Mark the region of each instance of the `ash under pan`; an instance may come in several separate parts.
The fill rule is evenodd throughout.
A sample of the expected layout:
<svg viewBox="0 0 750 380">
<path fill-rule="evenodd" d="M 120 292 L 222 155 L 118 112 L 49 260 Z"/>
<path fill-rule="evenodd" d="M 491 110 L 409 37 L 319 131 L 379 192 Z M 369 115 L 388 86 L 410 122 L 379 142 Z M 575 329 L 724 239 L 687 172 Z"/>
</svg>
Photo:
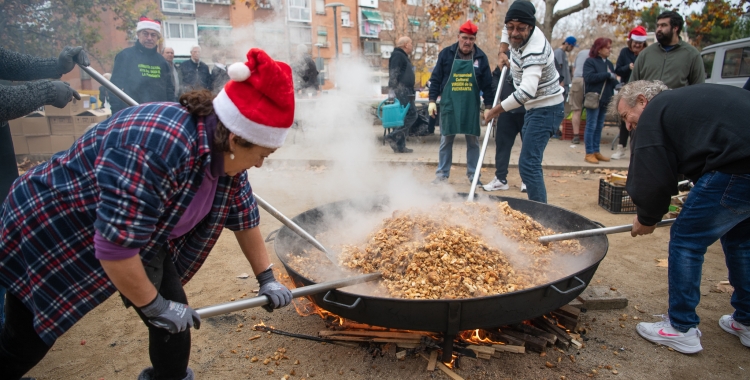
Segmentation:
<svg viewBox="0 0 750 380">
<path fill-rule="evenodd" d="M 572 301 L 585 289 L 608 250 L 608 241 L 606 235 L 580 239 L 580 243 L 586 248 L 588 266 L 555 281 L 531 288 L 503 294 L 472 298 L 429 300 L 411 300 L 360 295 L 338 290 L 312 296 L 312 300 L 320 307 L 342 317 L 367 324 L 391 328 L 440 332 L 451 338 L 461 330 L 487 329 L 504 325 L 517 323 L 547 314 Z M 367 215 L 388 209 L 389 197 L 377 196 L 335 202 L 308 210 L 293 218 L 294 222 L 314 236 L 324 233 L 330 226 L 324 220 L 333 220 L 353 211 Z M 507 201 L 510 207 L 529 215 L 544 226 L 559 232 L 568 232 L 602 227 L 598 223 L 566 209 L 523 199 L 494 196 L 481 196 L 495 202 Z M 290 255 L 300 255 L 315 248 L 284 226 L 275 238 L 274 250 L 297 287 L 315 284 L 288 265 Z M 459 194 L 453 201 L 462 201 L 466 199 L 465 195 Z"/>
</svg>

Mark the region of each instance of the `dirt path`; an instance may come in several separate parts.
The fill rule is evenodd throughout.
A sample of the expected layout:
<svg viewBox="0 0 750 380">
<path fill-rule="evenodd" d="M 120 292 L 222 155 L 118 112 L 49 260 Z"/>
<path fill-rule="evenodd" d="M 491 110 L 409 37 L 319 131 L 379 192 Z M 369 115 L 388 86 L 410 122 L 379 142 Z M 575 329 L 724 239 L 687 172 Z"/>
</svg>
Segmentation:
<svg viewBox="0 0 750 380">
<path fill-rule="evenodd" d="M 627 234 L 611 235 L 609 252 L 594 277 L 593 284 L 615 287 L 629 298 L 630 304 L 626 309 L 583 313 L 582 321 L 589 330 L 584 349 L 564 352 L 549 349 L 545 358 L 535 353 L 505 354 L 499 359 L 486 360 L 464 359 L 457 373 L 467 379 L 545 379 L 618 378 L 733 379 L 750 378 L 750 350 L 717 326 L 719 316 L 732 312 L 728 294 L 708 291 L 720 280 L 727 280 L 723 252 L 718 244 L 709 248 L 704 265 L 701 303 L 697 309 L 702 322 L 704 352 L 688 357 L 650 343 L 637 336 L 635 325 L 642 320 L 657 321 L 652 315 L 665 313 L 667 305 L 667 268 L 657 267 L 655 260 L 667 258 L 668 229 L 659 229 L 653 236 L 632 238 Z M 326 327 L 317 316 L 300 317 L 291 307 L 272 313 L 257 309 L 206 319 L 201 329 L 193 332 L 193 345 L 190 365 L 199 379 L 278 379 L 293 372 L 291 379 L 448 379 L 442 372 L 425 372 L 426 362 L 422 357 L 408 357 L 402 361 L 395 360 L 394 350 L 374 355 L 364 348 L 326 344 L 255 332 L 251 326 L 261 321 L 284 331 L 313 335 Z M 135 379 L 140 370 L 149 365 L 146 330 L 134 312 L 123 307 L 118 297 L 113 297 L 84 318 L 58 341 L 47 356 L 29 375 L 41 379 Z M 378 192 L 382 178 L 372 178 L 361 183 L 321 180 L 335 169 L 322 167 L 307 168 L 269 165 L 251 172 L 251 181 L 256 192 L 290 217 L 321 204 L 363 195 L 362 187 Z M 240 279 L 235 276 L 251 271 L 230 232 L 225 232 L 205 264 L 186 288 L 191 305 L 205 306 L 237 299 L 257 288 L 254 278 Z M 549 202 L 610 226 L 631 223 L 633 215 L 612 215 L 597 205 L 598 176 L 548 170 L 546 179 Z M 382 170 L 378 172 L 406 174 L 425 186 L 433 178 L 434 166 L 416 166 Z M 468 191 L 462 167 L 455 167 L 451 181 L 456 191 Z M 526 197 L 519 192 L 518 170 L 511 170 L 509 181 L 514 187 L 500 195 Z M 261 227 L 264 236 L 280 227 L 279 223 L 263 212 Z M 264 365 L 263 360 L 281 348 L 285 349 L 286 359 Z M 492 171 L 483 171 L 483 181 L 492 179 Z M 545 362 L 555 363 L 555 368 L 546 368 Z"/>
</svg>

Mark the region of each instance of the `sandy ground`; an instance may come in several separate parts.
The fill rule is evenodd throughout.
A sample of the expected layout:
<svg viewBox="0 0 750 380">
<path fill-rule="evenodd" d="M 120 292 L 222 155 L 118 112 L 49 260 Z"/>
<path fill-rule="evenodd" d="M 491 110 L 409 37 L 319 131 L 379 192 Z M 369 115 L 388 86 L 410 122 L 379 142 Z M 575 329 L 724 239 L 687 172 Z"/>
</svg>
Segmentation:
<svg viewBox="0 0 750 380">
<path fill-rule="evenodd" d="M 702 322 L 704 352 L 687 356 L 647 342 L 636 334 L 634 315 L 646 321 L 658 321 L 652 314 L 665 314 L 667 305 L 667 268 L 657 267 L 655 260 L 667 258 L 668 229 L 659 229 L 653 236 L 632 238 L 628 234 L 610 235 L 610 251 L 594 277 L 593 284 L 615 287 L 629 298 L 630 304 L 626 309 L 583 313 L 582 322 L 589 330 L 584 348 L 565 352 L 549 349 L 545 358 L 536 353 L 506 354 L 491 360 L 464 359 L 456 373 L 468 379 L 554 379 L 605 378 L 643 379 L 650 378 L 697 379 L 731 379 L 750 378 L 750 349 L 743 347 L 737 338 L 722 331 L 716 323 L 722 314 L 732 313 L 729 294 L 709 292 L 717 282 L 727 278 L 722 250 L 718 244 L 710 247 L 705 260 L 701 302 L 698 309 Z M 251 326 L 261 321 L 284 331 L 313 335 L 326 327 L 318 316 L 301 317 L 291 307 L 271 313 L 254 309 L 204 320 L 202 328 L 194 332 L 190 365 L 199 379 L 278 379 L 293 372 L 292 379 L 448 379 L 441 371 L 425 372 L 426 360 L 417 356 L 398 361 L 393 350 L 374 356 L 365 348 L 334 345 L 254 332 Z M 88 315 L 58 340 L 44 360 L 27 375 L 41 379 L 135 379 L 140 370 L 149 365 L 146 328 L 131 309 L 125 309 L 118 297 L 113 297 Z M 337 183 L 334 188 L 320 177 L 336 169 L 322 167 L 312 168 L 267 165 L 251 171 L 251 181 L 256 192 L 290 217 L 324 203 L 365 195 L 358 187 L 346 182 Z M 226 302 L 258 288 L 255 279 L 237 279 L 242 272 L 251 272 L 230 232 L 225 232 L 206 263 L 186 288 L 191 305 L 196 307 Z M 631 223 L 633 215 L 612 215 L 597 205 L 598 176 L 559 171 L 546 171 L 549 202 L 581 214 L 609 226 Z M 434 166 L 419 165 L 400 168 L 426 187 L 433 176 Z M 468 191 L 463 168 L 455 167 L 450 181 L 456 191 Z M 263 211 L 261 226 L 264 236 L 280 227 L 279 223 Z M 517 170 L 511 169 L 509 180 L 514 187 L 501 195 L 523 197 L 518 188 L 520 181 Z M 280 348 L 284 348 L 289 359 L 263 366 L 262 360 L 273 355 Z M 491 169 L 482 172 L 485 180 L 492 179 Z M 278 266 L 271 242 L 267 248 Z M 545 362 L 555 363 L 555 368 L 546 368 Z M 260 358 L 259 362 L 250 362 L 252 357 Z"/>
</svg>

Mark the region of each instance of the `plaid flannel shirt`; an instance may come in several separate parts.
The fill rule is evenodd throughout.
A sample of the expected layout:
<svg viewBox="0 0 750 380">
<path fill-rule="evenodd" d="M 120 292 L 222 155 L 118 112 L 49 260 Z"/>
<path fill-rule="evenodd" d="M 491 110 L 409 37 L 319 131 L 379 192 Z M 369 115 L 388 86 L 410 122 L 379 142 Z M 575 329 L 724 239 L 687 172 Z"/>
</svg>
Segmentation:
<svg viewBox="0 0 750 380">
<path fill-rule="evenodd" d="M 197 191 L 210 163 L 210 147 L 202 119 L 193 118 L 186 109 L 175 103 L 148 103 L 121 111 L 88 131 L 68 150 L 54 155 L 49 161 L 34 168 L 16 180 L 2 208 L 0 255 L 0 282 L 34 314 L 34 327 L 41 338 L 50 345 L 88 312 L 104 301 L 117 290 L 94 255 L 94 234 L 97 229 L 107 240 L 124 247 L 139 248 L 142 262 L 147 263 L 157 252 L 158 247 L 168 243 L 171 256 L 184 285 L 204 262 L 224 227 L 237 231 L 252 228 L 259 224 L 259 214 L 246 173 L 233 177 L 225 176 L 220 178 L 211 211 L 193 230 L 178 239 L 168 240 L 169 235 Z"/>
</svg>

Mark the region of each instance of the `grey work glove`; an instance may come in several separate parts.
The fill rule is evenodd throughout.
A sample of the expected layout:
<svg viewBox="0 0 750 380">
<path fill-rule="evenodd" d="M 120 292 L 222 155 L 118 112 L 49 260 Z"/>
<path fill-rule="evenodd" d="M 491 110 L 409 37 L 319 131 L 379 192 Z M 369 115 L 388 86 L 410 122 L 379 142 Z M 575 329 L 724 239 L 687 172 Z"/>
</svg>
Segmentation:
<svg viewBox="0 0 750 380">
<path fill-rule="evenodd" d="M 56 93 L 54 102 L 51 105 L 58 108 L 63 108 L 74 98 L 81 101 L 81 96 L 65 82 L 59 81 L 52 81 L 54 88 Z"/>
<path fill-rule="evenodd" d="M 89 60 L 85 51 L 82 46 L 75 47 L 67 46 L 63 48 L 63 49 L 58 58 L 58 67 L 61 74 L 67 73 L 73 70 L 76 64 L 79 64 L 83 66 L 89 66 L 90 64 Z"/>
<path fill-rule="evenodd" d="M 266 296 L 269 300 L 269 304 L 264 305 L 263 308 L 270 312 L 276 309 L 286 306 L 292 301 L 292 294 L 290 290 L 276 280 L 271 268 L 270 268 L 255 276 L 260 286 L 258 293 L 258 296 Z"/>
<path fill-rule="evenodd" d="M 617 80 L 617 75 L 614 73 L 610 73 L 611 80 L 612 79 Z"/>
<path fill-rule="evenodd" d="M 149 318 L 148 322 L 157 327 L 165 329 L 174 334 L 185 331 L 189 327 L 200 328 L 200 315 L 188 305 L 177 302 L 164 299 L 160 294 L 153 301 L 139 310 Z"/>
</svg>

